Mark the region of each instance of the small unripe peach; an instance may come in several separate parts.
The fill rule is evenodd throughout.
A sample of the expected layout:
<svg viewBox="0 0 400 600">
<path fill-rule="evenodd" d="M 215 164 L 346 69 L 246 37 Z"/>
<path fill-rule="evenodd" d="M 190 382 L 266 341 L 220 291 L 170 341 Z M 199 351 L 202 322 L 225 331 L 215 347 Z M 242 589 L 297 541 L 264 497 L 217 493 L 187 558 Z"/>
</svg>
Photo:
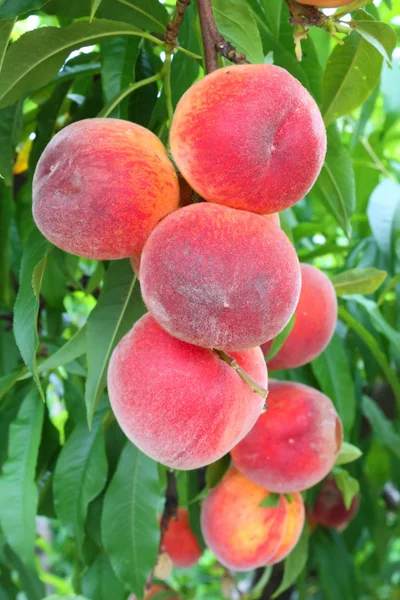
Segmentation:
<svg viewBox="0 0 400 600">
<path fill-rule="evenodd" d="M 337 299 L 334 287 L 328 277 L 320 270 L 310 264 L 300 264 L 302 281 L 299 301 L 295 311 L 295 322 L 292 330 L 277 354 L 268 361 L 269 370 L 289 369 L 299 367 L 315 359 L 327 346 L 332 338 L 337 320 L 338 308 Z M 266 357 L 273 342 L 271 341 L 261 346 Z"/>
<path fill-rule="evenodd" d="M 142 294 L 148 309 L 161 326 L 173 336 L 186 342 L 204 347 L 238 351 L 255 347 L 273 337 L 282 330 L 292 315 L 298 302 L 301 280 L 299 263 L 294 249 L 284 232 L 269 219 L 256 214 L 209 203 L 200 203 L 180 209 L 163 220 L 150 236 L 143 251 L 140 270 Z"/>
<path fill-rule="evenodd" d="M 235 370 L 217 356 L 213 351 L 179 341 L 164 331 L 150 315 L 146 314 L 138 321 L 130 332 L 122 339 L 113 352 L 108 371 L 108 387 L 111 406 L 121 427 L 129 439 L 145 453 L 154 459 L 170 467 L 183 470 L 199 468 L 215 461 L 227 453 L 253 426 L 262 409 L 263 401 L 261 396 L 251 391 Z M 232 354 L 238 363 L 260 386 L 267 387 L 267 370 L 260 347 L 251 350 Z"/>
<path fill-rule="evenodd" d="M 307 489 L 322 480 L 332 469 L 341 448 L 343 433 L 341 421 L 330 399 L 317 390 L 299 383 L 269 380 L 268 411 L 260 416 L 256 424 L 243 440 L 231 452 L 233 462 L 245 477 L 274 493 L 291 493 Z"/>
<path fill-rule="evenodd" d="M 350 508 L 346 508 L 342 494 L 333 478 L 329 477 L 323 483 L 316 499 L 312 511 L 306 516 L 311 524 L 317 524 L 333 528 L 339 531 L 343 530 L 355 516 L 358 510 L 359 504 L 359 494 L 355 495 L 351 503 Z"/>
<path fill-rule="evenodd" d="M 49 142 L 38 163 L 33 180 L 33 217 L 39 229 L 53 244 L 70 253 L 93 259 L 114 259 L 139 257 L 146 239 L 160 220 L 178 207 L 179 193 L 178 179 L 164 147 L 158 138 L 150 131 L 136 124 L 121 120 L 96 118 L 76 122 L 63 129 Z"/>
<path fill-rule="evenodd" d="M 177 512 L 177 520 L 171 518 L 168 525 L 168 528 L 163 537 L 163 547 L 171 559 L 174 566 L 181 568 L 187 568 L 192 566 L 197 563 L 202 553 L 198 540 L 192 531 L 190 527 L 188 511 L 183 508 L 179 508 Z"/>
<path fill-rule="evenodd" d="M 278 212 L 296 203 L 311 189 L 322 167 L 326 151 L 326 132 L 318 106 L 306 89 L 287 71 L 274 65 L 254 64 L 221 68 L 195 83 L 180 99 L 173 118 L 170 138 L 172 155 L 182 175 L 198 194 L 208 201 L 263 214 Z"/>
</svg>

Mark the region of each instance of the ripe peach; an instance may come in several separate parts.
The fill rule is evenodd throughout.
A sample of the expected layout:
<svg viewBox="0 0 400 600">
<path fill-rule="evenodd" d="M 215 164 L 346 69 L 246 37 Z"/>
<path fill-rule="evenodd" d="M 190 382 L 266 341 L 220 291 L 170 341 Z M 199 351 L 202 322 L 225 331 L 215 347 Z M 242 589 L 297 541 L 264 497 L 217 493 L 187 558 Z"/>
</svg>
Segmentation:
<svg viewBox="0 0 400 600">
<path fill-rule="evenodd" d="M 71 253 L 94 259 L 116 259 L 139 256 L 148 236 L 160 220 L 178 207 L 179 187 L 176 174 L 163 145 L 155 135 L 143 127 L 123 120 L 95 118 L 73 123 L 59 132 L 47 146 L 38 163 L 33 180 L 33 216 L 38 227 L 45 237 L 57 246 Z"/>
<path fill-rule="evenodd" d="M 269 559 L 267 564 L 270 565 L 275 564 L 283 560 L 293 549 L 296 545 L 303 529 L 305 518 L 305 509 L 302 496 L 298 493 L 294 493 L 292 496 L 292 502 L 289 502 L 285 497 L 285 502 L 287 502 L 287 515 L 283 539 L 280 544 L 275 554 Z"/>
<path fill-rule="evenodd" d="M 322 480 L 329 472 L 333 466 L 340 450 L 343 434 L 341 421 L 330 399 L 320 392 L 308 386 L 293 382 L 269 381 L 268 411 L 260 416 L 256 424 L 248 434 L 231 452 L 234 463 L 244 476 L 272 492 L 287 493 L 305 490 Z"/>
<path fill-rule="evenodd" d="M 188 511 L 183 508 L 178 508 L 178 519 L 176 520 L 173 518 L 169 521 L 168 528 L 164 535 L 163 542 L 163 548 L 172 560 L 174 566 L 181 568 L 187 568 L 192 566 L 197 563 L 202 553 L 200 546 L 196 537 L 190 527 Z"/>
<path fill-rule="evenodd" d="M 282 230 L 270 220 L 256 214 L 207 203 L 200 203 L 183 208 L 163 220 L 150 236 L 142 254 L 141 269 L 141 282 L 143 298 L 151 314 L 171 335 L 189 343 L 210 348 L 238 350 L 253 348 L 281 331 L 289 320 L 297 304 L 300 288 L 300 268 L 294 248 Z"/>
<path fill-rule="evenodd" d="M 308 520 L 313 524 L 318 524 L 336 529 L 341 532 L 349 523 L 357 513 L 359 505 L 359 495 L 357 494 L 353 499 L 349 510 L 345 506 L 342 494 L 336 484 L 334 478 L 329 477 L 324 481 L 316 499 L 312 510 L 307 516 Z"/>
<path fill-rule="evenodd" d="M 170 467 L 184 470 L 197 468 L 212 463 L 227 453 L 253 426 L 262 409 L 263 403 L 262 397 L 253 392 L 231 367 L 210 350 L 187 344 L 172 337 L 160 327 L 150 315 L 146 313 L 116 347 L 112 355 L 108 371 L 108 387 L 111 405 L 118 422 L 128 438 L 150 457 Z M 267 385 L 267 371 L 260 347 L 233 355 L 245 371 L 262 386 Z"/>
<path fill-rule="evenodd" d="M 263 508 L 258 505 L 268 496 L 269 492 L 248 480 L 234 468 L 231 468 L 217 486 L 213 488 L 203 503 L 201 517 L 202 532 L 207 545 L 221 563 L 227 567 L 238 571 L 251 570 L 265 565 L 276 553 L 284 539 L 288 509 L 288 505 L 283 495 L 277 508 Z"/>
<path fill-rule="evenodd" d="M 267 218 L 271 220 L 271 222 L 272 222 L 279 227 L 280 227 L 280 220 L 279 213 L 273 213 L 269 214 L 263 215 Z"/>
<path fill-rule="evenodd" d="M 195 83 L 183 96 L 177 106 L 172 123 L 170 138 L 172 155 L 181 173 L 191 186 L 206 200 L 217 203 L 262 214 L 280 211 L 291 206 L 304 197 L 313 185 L 322 167 L 326 151 L 326 132 L 319 108 L 307 90 L 287 71 L 277 66 L 254 64 L 221 68 Z"/>
<path fill-rule="evenodd" d="M 338 307 L 335 290 L 331 282 L 323 272 L 309 264 L 301 264 L 302 281 L 299 301 L 295 313 L 295 320 L 293 328 L 280 350 L 268 363 L 269 369 L 274 370 L 296 368 L 308 363 L 319 355 L 328 345 L 333 335 L 337 319 Z M 266 357 L 272 344 L 272 340 L 261 346 Z"/>
<path fill-rule="evenodd" d="M 333 8 L 345 6 L 350 4 L 354 2 L 354 0 L 298 0 L 299 3 L 305 5 L 310 5 L 314 6 L 318 8 Z"/>
</svg>

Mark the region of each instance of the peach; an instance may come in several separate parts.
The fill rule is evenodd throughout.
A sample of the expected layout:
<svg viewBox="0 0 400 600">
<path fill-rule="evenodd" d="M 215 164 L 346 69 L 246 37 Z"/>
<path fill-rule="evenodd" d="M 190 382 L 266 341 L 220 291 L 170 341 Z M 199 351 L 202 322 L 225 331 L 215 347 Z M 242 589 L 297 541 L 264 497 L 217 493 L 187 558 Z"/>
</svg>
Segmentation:
<svg viewBox="0 0 400 600">
<path fill-rule="evenodd" d="M 148 236 L 160 220 L 178 207 L 179 195 L 178 179 L 164 147 L 158 138 L 150 131 L 138 125 L 123 120 L 95 118 L 76 122 L 63 129 L 49 142 L 38 163 L 33 180 L 33 214 L 36 224 L 45 237 L 55 245 L 73 254 L 94 259 L 117 259 L 139 256 Z"/>
<path fill-rule="evenodd" d="M 263 215 L 267 218 L 271 220 L 271 222 L 272 222 L 279 227 L 280 227 L 280 220 L 279 213 L 273 213 L 269 214 Z"/>
<path fill-rule="evenodd" d="M 339 7 L 346 6 L 354 2 L 354 0 L 296 0 L 301 4 L 306 5 L 310 5 L 314 6 L 318 8 L 334 8 Z"/>
<path fill-rule="evenodd" d="M 130 332 L 122 339 L 113 352 L 108 371 L 108 387 L 111 405 L 118 422 L 129 439 L 150 457 L 172 468 L 184 470 L 202 467 L 215 461 L 227 453 L 253 426 L 262 410 L 263 400 L 260 395 L 254 393 L 231 367 L 210 350 L 187 344 L 172 337 L 160 327 L 150 314 L 146 314 L 138 321 Z M 233 355 L 244 370 L 263 387 L 267 386 L 267 372 L 265 362 L 260 347 Z"/>
<path fill-rule="evenodd" d="M 266 565 L 269 560 L 273 558 L 283 541 L 285 534 L 286 521 L 288 512 L 288 505 L 283 495 L 277 508 L 263 508 L 258 505 L 268 496 L 269 492 L 248 480 L 234 468 L 231 468 L 217 486 L 211 490 L 203 503 L 201 515 L 201 522 L 202 532 L 207 545 L 223 565 L 237 571 L 249 570 Z"/>
<path fill-rule="evenodd" d="M 152 586 L 149 592 L 146 597 L 146 600 L 149 600 L 158 594 L 161 594 L 161 592 L 165 592 L 169 591 L 168 589 L 163 586 L 159 585 L 152 585 Z M 165 597 L 164 595 L 162 596 L 163 600 L 179 600 L 178 596 L 174 596 L 176 595 Z M 136 596 L 132 595 L 131 595 L 128 600 L 136 600 Z"/>
<path fill-rule="evenodd" d="M 294 493 L 292 496 L 292 502 L 289 502 L 285 497 L 285 502 L 287 502 L 287 516 L 283 538 L 276 552 L 268 561 L 268 565 L 276 564 L 286 558 L 296 545 L 300 537 L 304 525 L 305 517 L 305 509 L 302 496 L 298 493 Z"/>
<path fill-rule="evenodd" d="M 177 521 L 173 518 L 169 521 L 168 528 L 163 537 L 163 550 L 165 550 L 171 559 L 174 566 L 181 568 L 187 568 L 196 564 L 201 556 L 202 552 L 197 539 L 190 527 L 188 511 L 183 508 L 178 508 Z"/>
<path fill-rule="evenodd" d="M 323 483 L 316 499 L 312 511 L 306 516 L 311 524 L 318 524 L 341 531 L 347 526 L 357 513 L 359 505 L 359 495 L 355 495 L 348 510 L 345 505 L 342 494 L 333 478 L 329 477 Z"/>
<path fill-rule="evenodd" d="M 333 466 L 339 453 L 343 436 L 343 431 L 340 419 L 330 399 L 320 392 L 308 386 L 297 383 L 271 380 L 269 386 L 268 411 L 260 416 L 256 424 L 248 434 L 231 452 L 233 462 L 243 475 L 272 492 L 283 493 L 291 493 L 307 489 L 322 480 L 329 472 Z"/>
<path fill-rule="evenodd" d="M 300 268 L 294 248 L 282 230 L 263 216 L 214 204 L 200 203 L 180 209 L 163 220 L 151 234 L 143 251 L 141 265 L 141 284 L 143 297 L 148 309 L 161 326 L 178 339 L 204 347 L 238 351 L 255 347 L 276 335 L 290 319 L 298 302 L 301 280 Z"/>
<path fill-rule="evenodd" d="M 297 368 L 313 360 L 327 347 L 334 333 L 338 311 L 338 305 L 335 290 L 331 282 L 323 272 L 309 264 L 301 264 L 302 281 L 299 301 L 295 313 L 295 322 L 292 330 L 277 354 L 268 361 L 268 365 L 271 370 Z M 273 342 L 271 341 L 261 346 L 266 357 Z"/>
<path fill-rule="evenodd" d="M 180 99 L 173 118 L 170 137 L 171 151 L 178 168 L 187 181 L 200 196 L 209 201 L 262 214 L 277 212 L 289 207 L 304 197 L 313 185 L 322 167 L 326 151 L 326 132 L 318 106 L 306 89 L 287 71 L 274 65 L 254 64 L 221 68 L 195 83 Z"/>
</svg>

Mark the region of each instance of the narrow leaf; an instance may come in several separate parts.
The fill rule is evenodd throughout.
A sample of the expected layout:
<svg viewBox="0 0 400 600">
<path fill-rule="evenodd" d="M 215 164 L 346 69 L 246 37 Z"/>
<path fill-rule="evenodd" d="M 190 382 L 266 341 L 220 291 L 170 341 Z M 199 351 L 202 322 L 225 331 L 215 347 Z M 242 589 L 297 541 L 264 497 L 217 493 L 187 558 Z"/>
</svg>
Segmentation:
<svg viewBox="0 0 400 600">
<path fill-rule="evenodd" d="M 90 17 L 90 22 L 94 17 L 96 12 L 100 5 L 102 1 L 103 0 L 91 0 Z"/>
<path fill-rule="evenodd" d="M 352 295 L 351 300 L 363 307 L 370 317 L 371 323 L 376 330 L 384 335 L 393 346 L 399 354 L 400 352 L 400 333 L 393 328 L 385 319 L 376 303 L 374 301 L 359 295 Z"/>
<path fill-rule="evenodd" d="M 362 105 L 378 84 L 383 58 L 374 47 L 357 33 L 353 32 L 345 38 L 343 45 L 336 45 L 328 60 L 323 79 L 322 96 L 322 111 L 326 125 L 328 125 L 340 116 L 347 114 Z"/>
<path fill-rule="evenodd" d="M 78 330 L 76 334 L 51 356 L 39 364 L 37 369 L 39 373 L 42 373 L 54 369 L 71 362 L 82 355 L 86 352 L 86 326 L 84 326 Z"/>
<path fill-rule="evenodd" d="M 292 585 L 296 582 L 306 565 L 308 556 L 308 552 L 309 534 L 308 525 L 306 524 L 296 545 L 285 561 L 284 566 L 283 577 L 280 585 L 271 597 L 274 598 L 278 597 Z"/>
<path fill-rule="evenodd" d="M 383 253 L 389 255 L 391 251 L 391 243 L 393 227 L 396 212 L 400 204 L 400 184 L 390 179 L 385 179 L 379 183 L 372 193 L 370 197 L 367 210 L 368 220 L 374 236 L 379 247 Z"/>
<path fill-rule="evenodd" d="M 160 534 L 157 516 L 157 512 L 160 507 L 160 497 L 157 464 L 141 452 L 128 441 L 121 455 L 116 472 L 106 492 L 102 517 L 102 537 L 106 551 L 111 561 L 112 566 L 119 578 L 127 584 L 137 597 L 141 598 L 149 575 L 156 561 Z"/>
<path fill-rule="evenodd" d="M 312 361 L 312 370 L 320 385 L 322 390 L 333 402 L 342 420 L 345 435 L 349 434 L 353 426 L 356 410 L 355 390 L 353 381 L 344 347 L 339 335 L 335 333 L 330 343 L 321 355 Z"/>
<path fill-rule="evenodd" d="M 3 0 L 0 4 L 0 19 L 9 19 L 17 16 L 29 11 L 39 9 L 50 0 Z"/>
<path fill-rule="evenodd" d="M 129 260 L 112 261 L 106 274 L 103 290 L 96 306 L 90 315 L 87 324 L 87 346 L 88 376 L 86 384 L 85 397 L 89 426 L 96 406 L 106 386 L 107 368 L 112 351 L 121 338 L 129 331 L 137 319 L 144 314 L 145 310 L 140 294 L 139 286 L 135 287 L 136 281 Z"/>
<path fill-rule="evenodd" d="M 280 494 L 276 493 L 269 493 L 261 502 L 258 507 L 273 508 L 278 508 L 281 498 Z"/>
<path fill-rule="evenodd" d="M 339 466 L 345 464 L 353 462 L 362 456 L 362 451 L 357 447 L 347 442 L 343 442 L 340 451 L 338 458 L 336 460 L 335 465 Z"/>
<path fill-rule="evenodd" d="M 0 72 L 1 70 L 6 50 L 8 45 L 12 30 L 16 21 L 15 18 L 6 19 L 2 18 L 5 20 L 0 21 Z"/>
<path fill-rule="evenodd" d="M 391 63 L 392 54 L 396 46 L 397 42 L 396 34 L 394 30 L 391 26 L 384 22 L 376 21 L 364 11 L 358 11 L 354 18 L 356 25 L 356 31 L 376 49 L 388 63 Z"/>
<path fill-rule="evenodd" d="M 334 466 L 333 473 L 338 488 L 341 491 L 346 509 L 349 510 L 353 499 L 359 491 L 360 487 L 358 481 L 352 477 L 350 475 L 347 471 L 339 467 Z"/>
<path fill-rule="evenodd" d="M 380 408 L 372 399 L 365 395 L 362 397 L 362 411 L 364 415 L 369 422 L 373 431 L 374 436 L 378 442 L 390 451 L 400 460 L 400 435 L 395 431 L 391 422 L 384 414 Z"/>
<path fill-rule="evenodd" d="M 126 600 L 126 595 L 123 584 L 119 581 L 112 568 L 108 557 L 104 554 L 100 554 L 94 562 L 83 575 L 82 586 L 82 590 L 88 598 L 94 598 L 97 600 Z"/>
<path fill-rule="evenodd" d="M 39 301 L 40 289 L 46 263 L 47 257 L 52 248 L 49 242 L 35 228 L 27 242 L 22 259 L 20 275 L 20 284 L 14 310 L 14 335 L 23 359 L 33 376 L 36 383 L 41 391 L 36 362 L 36 353 L 39 342 L 37 331 L 37 320 L 39 312 Z"/>
<path fill-rule="evenodd" d="M 266 362 L 270 361 L 279 351 L 282 347 L 286 340 L 289 336 L 294 326 L 295 320 L 295 314 L 293 314 L 290 320 L 283 330 L 275 337 L 266 357 Z"/>
<path fill-rule="evenodd" d="M 104 433 L 102 427 L 102 419 L 105 413 L 101 411 L 96 414 L 90 432 L 86 422 L 78 423 L 60 453 L 54 475 L 54 505 L 58 516 L 63 525 L 67 527 L 71 536 L 77 540 L 78 547 L 81 551 L 84 537 L 84 527 L 88 505 L 101 491 L 106 483 L 108 466 L 105 451 Z"/>
<path fill-rule="evenodd" d="M 208 489 L 215 487 L 223 477 L 229 467 L 230 463 L 230 456 L 231 455 L 227 454 L 220 459 L 208 466 L 206 472 L 206 484 Z"/>
<path fill-rule="evenodd" d="M 321 528 L 317 528 L 312 537 L 313 542 L 312 547 L 317 569 L 318 579 L 321 586 L 324 600 L 353 600 L 360 597 L 356 588 L 355 573 L 355 567 L 353 560 L 341 535 L 334 531 Z"/>
<path fill-rule="evenodd" d="M 15 420 L 10 427 L 8 454 L 0 479 L 0 519 L 2 528 L 9 544 L 26 566 L 34 568 L 34 548 L 36 532 L 36 524 L 35 519 L 38 500 L 38 493 L 35 481 L 35 471 L 44 416 L 44 406 L 41 401 L 38 393 L 35 389 L 28 394 L 22 403 Z"/>
<path fill-rule="evenodd" d="M 246 3 L 241 0 L 212 0 L 213 9 L 218 29 L 222 35 L 228 39 L 237 49 L 240 52 L 244 53 L 250 62 L 263 64 L 264 57 L 260 35 L 258 29 Z"/>
<path fill-rule="evenodd" d="M 387 276 L 386 271 L 379 270 L 373 267 L 367 267 L 369 268 L 359 269 L 357 268 L 346 271 L 335 276 L 331 280 L 334 286 L 337 295 L 340 296 L 351 294 L 372 294 L 380 287 Z"/>
</svg>

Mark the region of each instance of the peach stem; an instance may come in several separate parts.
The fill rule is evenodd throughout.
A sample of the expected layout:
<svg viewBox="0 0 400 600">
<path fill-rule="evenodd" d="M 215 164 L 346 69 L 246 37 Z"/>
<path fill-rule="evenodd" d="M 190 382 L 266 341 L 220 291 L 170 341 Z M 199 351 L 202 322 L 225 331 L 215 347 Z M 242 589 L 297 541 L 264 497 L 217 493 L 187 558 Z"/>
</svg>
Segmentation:
<svg viewBox="0 0 400 600">
<path fill-rule="evenodd" d="M 248 386 L 253 392 L 258 394 L 264 399 L 266 399 L 268 395 L 268 390 L 267 390 L 258 384 L 241 368 L 236 359 L 226 352 L 221 350 L 213 349 L 214 353 L 218 355 L 221 360 L 222 360 L 235 370 L 242 379 Z M 267 408 L 267 404 L 265 404 L 265 409 Z"/>
</svg>

